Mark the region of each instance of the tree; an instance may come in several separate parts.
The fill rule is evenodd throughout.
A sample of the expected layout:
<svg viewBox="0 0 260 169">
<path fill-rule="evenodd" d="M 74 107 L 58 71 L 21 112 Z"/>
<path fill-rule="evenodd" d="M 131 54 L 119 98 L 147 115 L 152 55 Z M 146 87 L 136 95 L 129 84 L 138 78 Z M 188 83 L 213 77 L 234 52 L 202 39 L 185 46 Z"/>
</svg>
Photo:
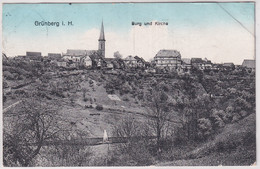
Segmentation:
<svg viewBox="0 0 260 169">
<path fill-rule="evenodd" d="M 168 97 L 166 93 L 160 89 L 156 88 L 152 88 L 152 89 L 148 95 L 147 93 L 146 99 L 147 97 L 147 102 L 148 110 L 150 114 L 151 119 L 149 123 L 155 133 L 157 141 L 157 151 L 159 152 L 161 147 L 162 147 L 161 143 L 162 135 L 167 129 L 166 125 L 168 121 L 170 118 L 171 112 L 170 108 L 170 104 L 168 100 Z"/>
<path fill-rule="evenodd" d="M 18 109 L 14 111 L 4 115 L 4 149 L 4 166 L 15 166 L 19 165 L 24 166 L 29 166 L 33 160 L 39 153 L 42 147 L 46 141 L 54 139 L 60 130 L 58 120 L 57 112 L 55 108 L 49 103 L 39 100 L 34 97 L 30 99 L 22 101 Z"/>
<path fill-rule="evenodd" d="M 212 130 L 212 125 L 210 120 L 206 118 L 200 118 L 202 119 L 198 119 L 198 130 L 199 128 L 198 135 L 203 139 L 205 139 L 211 134 Z"/>
<path fill-rule="evenodd" d="M 122 55 L 118 52 L 120 51 L 116 51 L 115 53 L 114 51 L 114 58 L 121 59 L 122 59 Z"/>
</svg>

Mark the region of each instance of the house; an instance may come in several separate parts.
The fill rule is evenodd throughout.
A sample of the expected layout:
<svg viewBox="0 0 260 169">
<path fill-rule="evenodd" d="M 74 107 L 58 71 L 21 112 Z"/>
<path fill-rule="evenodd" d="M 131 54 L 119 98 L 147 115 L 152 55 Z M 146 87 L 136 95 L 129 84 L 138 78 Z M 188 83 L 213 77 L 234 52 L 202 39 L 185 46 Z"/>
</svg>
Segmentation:
<svg viewBox="0 0 260 169">
<path fill-rule="evenodd" d="M 192 66 L 191 63 L 191 59 L 187 58 L 182 58 L 182 68 L 189 70 L 190 70 Z"/>
<path fill-rule="evenodd" d="M 51 59 L 60 59 L 62 57 L 60 53 L 48 53 L 48 58 Z"/>
<path fill-rule="evenodd" d="M 204 69 L 208 70 L 212 69 L 212 62 L 206 58 L 203 60 L 203 65 Z"/>
<path fill-rule="evenodd" d="M 124 60 L 120 58 L 115 58 L 114 63 L 114 68 L 117 69 L 125 69 L 126 66 Z"/>
<path fill-rule="evenodd" d="M 234 63 L 230 62 L 226 63 L 225 64 L 224 62 L 223 67 L 234 67 L 235 66 Z"/>
<path fill-rule="evenodd" d="M 255 60 L 249 60 L 245 59 L 242 64 L 242 67 L 246 67 L 245 68 L 250 70 L 255 71 Z"/>
<path fill-rule="evenodd" d="M 78 50 L 68 49 L 66 53 L 64 54 L 63 55 L 63 59 L 67 60 L 68 61 L 76 62 L 80 62 L 82 57 L 93 55 L 96 51 L 94 50 Z"/>
<path fill-rule="evenodd" d="M 34 61 L 35 62 L 39 62 L 43 61 L 43 56 L 42 58 L 41 52 L 26 52 L 26 58 L 28 58 L 30 62 Z"/>
<path fill-rule="evenodd" d="M 223 63 L 222 68 L 225 70 L 234 70 L 235 68 L 235 67 L 234 63 L 230 62 L 226 62 L 228 63 Z"/>
<path fill-rule="evenodd" d="M 156 69 L 150 67 L 146 69 L 145 72 L 148 73 L 156 73 Z"/>
<path fill-rule="evenodd" d="M 91 68 L 92 66 L 92 61 L 91 57 L 86 55 L 87 56 L 84 56 L 80 58 L 81 60 L 80 61 L 81 65 L 85 66 L 83 67 Z"/>
<path fill-rule="evenodd" d="M 67 67 L 67 62 L 65 61 L 57 61 L 56 63 L 58 67 Z"/>
<path fill-rule="evenodd" d="M 146 66 L 146 61 L 141 57 L 135 56 L 134 58 L 136 59 L 137 63 L 137 67 L 140 68 L 145 68 Z"/>
<path fill-rule="evenodd" d="M 193 67 L 203 70 L 204 68 L 204 64 L 202 58 L 191 58 L 191 63 L 192 67 Z"/>
<path fill-rule="evenodd" d="M 105 66 L 106 69 L 113 69 L 114 67 L 115 58 L 104 58 Z"/>
<path fill-rule="evenodd" d="M 167 50 L 163 49 L 158 52 L 154 58 L 154 60 L 156 67 L 162 69 L 167 68 L 171 69 L 170 70 L 179 68 L 181 65 L 181 55 L 179 51 L 175 50 Z"/>
<path fill-rule="evenodd" d="M 128 67 L 132 68 L 135 67 L 133 68 L 137 67 L 137 61 L 133 56 L 129 55 L 130 56 L 127 56 L 124 60 L 125 65 Z"/>
<path fill-rule="evenodd" d="M 210 70 L 212 69 L 212 65 L 213 65 L 211 61 L 206 58 L 204 60 L 201 58 L 192 58 L 191 61 L 192 68 L 193 67 L 197 68 L 201 70 Z"/>
</svg>

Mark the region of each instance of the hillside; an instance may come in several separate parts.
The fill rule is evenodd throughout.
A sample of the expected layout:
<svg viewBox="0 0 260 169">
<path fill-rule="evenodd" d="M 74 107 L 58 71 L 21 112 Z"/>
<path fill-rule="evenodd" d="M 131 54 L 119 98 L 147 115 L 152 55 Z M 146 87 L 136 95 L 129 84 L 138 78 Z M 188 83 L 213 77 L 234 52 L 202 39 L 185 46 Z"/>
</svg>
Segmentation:
<svg viewBox="0 0 260 169">
<path fill-rule="evenodd" d="M 255 74 L 243 74 L 235 71 L 205 72 L 194 69 L 191 74 L 179 75 L 175 72 L 167 73 L 147 73 L 140 70 L 97 70 L 93 69 L 71 70 L 64 70 L 53 67 L 28 63 L 24 65 L 19 62 L 14 61 L 3 64 L 3 86 L 4 150 L 7 155 L 4 159 L 7 166 L 140 166 L 159 165 L 163 166 L 188 165 L 249 165 L 255 162 L 256 153 L 255 134 Z M 102 138 L 104 134 L 105 129 L 109 137 L 124 138 L 128 141 L 106 144 L 102 144 Z M 90 147 L 91 139 L 99 140 L 98 144 Z M 26 156 L 32 152 L 36 152 L 30 156 Z M 39 146 L 38 150 L 35 145 Z"/>
<path fill-rule="evenodd" d="M 215 137 L 200 145 L 195 149 L 187 153 L 185 159 L 168 162 L 159 163 L 155 165 L 162 166 L 216 166 L 220 165 L 225 166 L 231 166 L 236 165 L 240 166 L 247 165 L 251 165 L 255 162 L 256 158 L 256 148 L 255 150 L 256 144 L 256 123 L 255 114 L 252 114 L 237 123 L 228 125 L 218 134 Z"/>
</svg>

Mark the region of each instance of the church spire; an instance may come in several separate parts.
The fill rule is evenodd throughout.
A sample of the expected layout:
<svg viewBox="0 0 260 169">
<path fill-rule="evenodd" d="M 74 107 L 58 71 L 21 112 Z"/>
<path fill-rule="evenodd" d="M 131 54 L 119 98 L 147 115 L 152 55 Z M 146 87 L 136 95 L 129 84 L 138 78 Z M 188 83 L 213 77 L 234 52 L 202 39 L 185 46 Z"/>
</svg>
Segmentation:
<svg viewBox="0 0 260 169">
<path fill-rule="evenodd" d="M 104 32 L 103 20 L 102 22 L 100 34 L 99 40 L 97 41 L 99 41 L 99 45 L 98 49 L 101 53 L 102 57 L 105 58 L 105 40 L 106 42 Z"/>
<path fill-rule="evenodd" d="M 104 30 L 103 21 L 102 22 L 100 34 L 99 40 L 105 40 Z"/>
</svg>

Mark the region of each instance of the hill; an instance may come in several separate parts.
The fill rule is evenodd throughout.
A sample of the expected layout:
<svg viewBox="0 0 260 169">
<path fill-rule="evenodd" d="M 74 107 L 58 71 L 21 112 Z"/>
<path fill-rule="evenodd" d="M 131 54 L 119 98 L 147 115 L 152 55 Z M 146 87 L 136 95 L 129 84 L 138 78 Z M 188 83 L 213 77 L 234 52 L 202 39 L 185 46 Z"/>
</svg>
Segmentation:
<svg viewBox="0 0 260 169">
<path fill-rule="evenodd" d="M 227 166 L 231 166 L 235 165 L 239 166 L 248 165 L 252 165 L 256 160 L 256 114 L 252 114 L 237 123 L 228 125 L 217 135 L 213 138 L 202 144 L 193 150 L 187 153 L 185 159 L 168 162 L 159 163 L 155 165 L 162 166 L 216 166 L 220 165 Z"/>
</svg>

